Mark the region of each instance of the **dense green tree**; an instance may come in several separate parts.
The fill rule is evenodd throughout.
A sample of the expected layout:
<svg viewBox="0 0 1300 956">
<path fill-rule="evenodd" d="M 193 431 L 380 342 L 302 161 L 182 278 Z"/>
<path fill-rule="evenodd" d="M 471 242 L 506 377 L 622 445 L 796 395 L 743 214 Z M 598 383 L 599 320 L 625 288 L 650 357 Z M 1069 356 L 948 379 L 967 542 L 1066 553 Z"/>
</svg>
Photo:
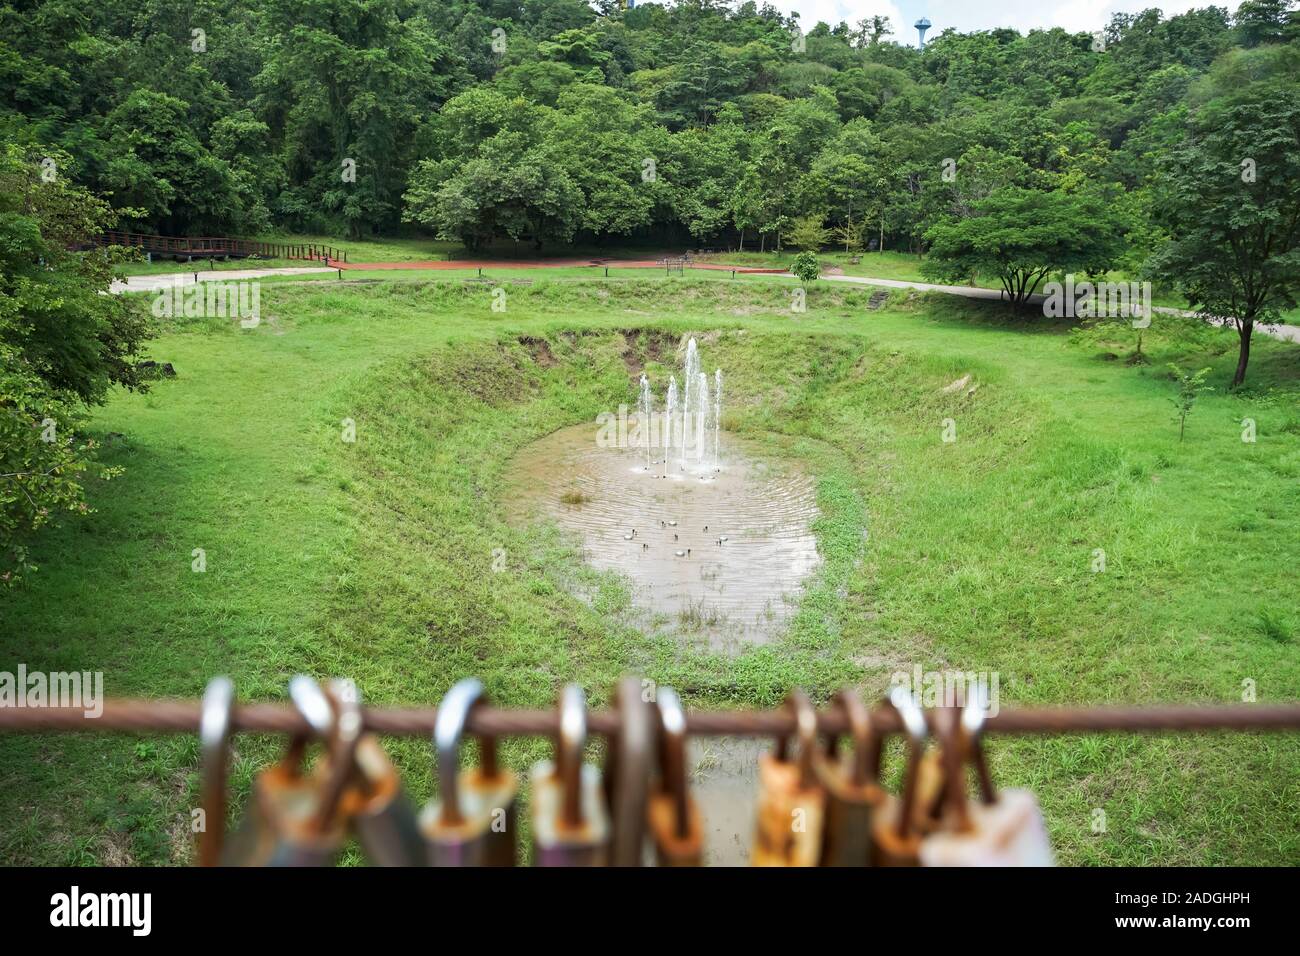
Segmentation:
<svg viewBox="0 0 1300 956">
<path fill-rule="evenodd" d="M 62 511 L 87 511 L 81 475 L 111 475 L 95 465 L 94 443 L 77 431 L 87 406 L 102 403 L 111 387 L 144 388 L 145 380 L 139 363 L 141 347 L 149 334 L 148 317 L 121 297 L 107 295 L 114 259 L 101 251 L 86 255 L 72 250 L 92 239 L 114 219 L 107 205 L 56 171 L 69 165 L 65 153 L 8 146 L 0 156 L 0 586 L 14 583 L 31 569 L 27 547 L 32 535 Z"/>
<path fill-rule="evenodd" d="M 1108 209 L 1105 198 L 1096 192 L 1067 193 L 1008 186 L 996 189 L 973 204 L 971 216 L 945 218 L 926 232 L 930 252 L 923 268 L 930 276 L 949 281 L 965 281 L 980 275 L 996 277 L 1012 307 L 1024 304 L 1048 275 L 1054 272 L 1104 273 L 1112 267 L 1121 250 L 1121 229 Z"/>
<path fill-rule="evenodd" d="M 1195 309 L 1233 322 L 1239 336 L 1239 357 L 1232 384 L 1237 387 L 1245 381 L 1254 326 L 1276 320 L 1281 311 L 1294 307 L 1300 292 L 1300 91 L 1293 81 L 1299 51 L 1285 49 L 1240 65 L 1249 72 L 1274 74 L 1256 82 L 1236 86 L 1188 115 L 1184 142 L 1161 160 L 1155 188 L 1155 216 L 1171 238 L 1150 259 L 1150 274 L 1181 289 Z M 1229 69 L 1221 79 L 1228 81 L 1237 72 Z"/>
</svg>

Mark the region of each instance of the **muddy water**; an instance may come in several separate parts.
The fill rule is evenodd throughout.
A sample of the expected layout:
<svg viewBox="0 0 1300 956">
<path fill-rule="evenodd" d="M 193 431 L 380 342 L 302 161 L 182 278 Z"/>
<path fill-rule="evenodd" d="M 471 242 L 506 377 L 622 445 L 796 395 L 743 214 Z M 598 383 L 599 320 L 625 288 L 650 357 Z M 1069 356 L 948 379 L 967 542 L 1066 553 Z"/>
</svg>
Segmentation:
<svg viewBox="0 0 1300 956">
<path fill-rule="evenodd" d="M 506 510 L 511 520 L 549 519 L 580 539 L 587 562 L 600 569 L 622 572 L 632 583 L 636 606 L 667 617 L 671 626 L 686 639 L 704 639 L 713 649 L 735 651 L 748 644 L 771 641 L 795 611 L 802 583 L 820 562 L 811 525 L 816 516 L 814 481 L 793 463 L 759 455 L 752 443 L 724 434 L 720 467 L 681 466 L 671 454 L 666 464 L 661 449 L 648 466 L 645 450 L 599 447 L 594 423 L 559 430 L 525 448 L 513 462 Z"/>
</svg>

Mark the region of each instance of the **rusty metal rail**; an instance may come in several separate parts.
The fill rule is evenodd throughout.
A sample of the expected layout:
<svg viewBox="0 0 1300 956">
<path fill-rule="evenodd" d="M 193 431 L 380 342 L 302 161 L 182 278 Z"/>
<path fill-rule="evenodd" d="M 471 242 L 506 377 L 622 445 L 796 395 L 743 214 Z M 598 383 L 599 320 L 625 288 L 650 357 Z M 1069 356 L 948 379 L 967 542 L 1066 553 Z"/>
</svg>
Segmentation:
<svg viewBox="0 0 1300 956">
<path fill-rule="evenodd" d="M 328 245 L 313 243 L 276 243 L 228 237 L 173 237 L 115 231 L 107 231 L 100 239 L 100 245 L 119 245 L 165 255 L 182 255 L 196 257 L 234 256 L 239 257 L 257 256 L 261 258 L 342 262 L 347 262 L 347 251 Z"/>
<path fill-rule="evenodd" d="M 988 718 L 983 732 L 1001 734 L 1060 734 L 1102 732 L 1300 730 L 1300 703 L 1214 706 L 1184 705 L 1140 707 L 1052 708 L 1009 710 Z M 81 731 L 193 733 L 198 731 L 201 707 L 198 701 L 106 699 L 100 717 L 89 718 L 82 707 L 0 708 L 0 732 Z M 780 736 L 794 733 L 794 718 L 785 710 L 698 711 L 687 713 L 687 730 L 691 735 Z M 512 710 L 484 707 L 473 710 L 467 729 L 471 733 L 490 736 L 557 735 L 558 711 Z M 310 728 L 294 708 L 285 704 L 251 703 L 235 707 L 232 724 L 235 731 L 258 733 L 308 733 Z M 365 708 L 362 715 L 366 728 L 381 735 L 418 736 L 431 734 L 437 713 L 435 708 Z M 612 711 L 592 711 L 587 718 L 590 732 L 607 735 L 618 730 L 618 716 Z M 828 734 L 848 731 L 846 718 L 837 708 L 818 712 L 818 728 Z M 872 713 L 873 725 L 882 734 L 902 730 L 895 712 L 885 707 Z"/>
</svg>

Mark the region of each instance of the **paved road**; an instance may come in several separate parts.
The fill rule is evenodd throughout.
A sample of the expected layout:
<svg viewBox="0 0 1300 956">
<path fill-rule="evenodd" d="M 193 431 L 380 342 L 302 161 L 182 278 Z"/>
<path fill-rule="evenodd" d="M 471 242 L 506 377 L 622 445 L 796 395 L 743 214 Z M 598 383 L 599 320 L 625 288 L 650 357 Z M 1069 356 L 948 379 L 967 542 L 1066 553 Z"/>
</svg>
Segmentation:
<svg viewBox="0 0 1300 956">
<path fill-rule="evenodd" d="M 114 282 L 113 293 L 149 291 L 194 283 L 196 274 L 199 281 L 227 281 L 334 272 L 334 267 L 286 267 L 278 268 L 187 272 L 131 276 L 124 282 Z M 575 259 L 536 261 L 485 260 L 396 263 L 339 264 L 347 271 L 432 269 L 497 268 L 543 268 L 547 266 L 610 265 L 622 268 L 662 268 L 662 263 L 652 260 Z M 986 300 L 1003 300 L 1003 293 L 999 290 L 968 286 L 956 286 L 903 280 L 839 275 L 824 275 L 823 280 L 941 293 Z M 1272 326 L 1259 326 L 1258 330 L 1269 337 L 1300 344 L 1300 326 L 1279 324 Z M 1158 306 L 1153 311 L 1164 314 L 1191 316 L 1196 313 Z M 732 267 L 716 263 L 698 263 L 694 267 L 729 272 Z M 779 271 L 736 266 L 735 272 L 752 273 L 775 273 Z M 1045 297 L 1042 293 L 1030 297 L 1031 303 L 1041 304 Z"/>
<path fill-rule="evenodd" d="M 194 284 L 196 275 L 199 281 L 230 281 L 318 273 L 333 273 L 336 269 L 325 267 L 286 267 L 278 268 L 185 272 L 128 276 L 125 282 L 115 281 L 110 289 L 112 293 L 153 291 Z"/>
<path fill-rule="evenodd" d="M 838 275 L 826 275 L 821 277 L 826 280 L 923 291 L 936 292 L 980 299 L 1000 301 L 1004 298 L 1002 290 L 965 286 L 954 286 L 919 282 Z M 1300 326 L 1284 324 L 1270 326 L 1259 325 L 1256 330 L 1272 338 L 1300 344 Z M 1195 312 L 1165 307 L 1155 307 L 1152 311 L 1156 313 L 1189 317 L 1197 316 Z M 1030 297 L 1031 304 L 1041 304 L 1047 296 L 1039 293 Z"/>
</svg>

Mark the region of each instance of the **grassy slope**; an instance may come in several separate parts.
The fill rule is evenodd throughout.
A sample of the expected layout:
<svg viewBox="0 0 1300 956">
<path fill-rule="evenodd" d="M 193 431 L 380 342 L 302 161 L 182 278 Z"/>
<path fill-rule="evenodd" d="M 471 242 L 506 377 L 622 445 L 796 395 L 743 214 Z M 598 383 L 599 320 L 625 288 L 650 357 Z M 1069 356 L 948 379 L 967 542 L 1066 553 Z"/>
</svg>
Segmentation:
<svg viewBox="0 0 1300 956">
<path fill-rule="evenodd" d="M 262 328 L 170 332 L 153 349 L 181 373 L 148 396 L 119 396 L 97 417 L 100 430 L 124 434 L 110 453 L 128 475 L 93 494 L 101 513 L 44 539 L 40 575 L 26 591 L 0 598 L 0 661 L 47 669 L 102 669 L 112 695 L 196 695 L 210 673 L 231 672 L 244 699 L 278 697 L 293 671 L 348 674 L 374 702 L 432 700 L 464 673 L 480 674 L 501 703 L 544 707 L 564 679 L 579 679 L 600 702 L 619 671 L 632 668 L 683 688 L 692 705 L 772 704 L 792 681 L 822 692 L 848 680 L 883 689 L 893 670 L 920 665 L 1001 672 L 1003 704 L 1239 699 L 1241 679 L 1255 678 L 1262 701 L 1300 694 L 1291 572 L 1300 535 L 1296 349 L 1262 341 L 1253 360 L 1254 397 L 1204 396 L 1181 446 L 1170 418 L 1171 385 L 1158 371 L 1102 362 L 1054 328 L 1018 326 L 993 307 L 895 295 L 887 312 L 865 313 L 866 289 L 814 289 L 806 316 L 790 317 L 779 279 L 740 285 L 676 279 L 511 287 L 509 313 L 492 314 L 486 287 L 414 283 L 274 286 L 264 290 Z M 630 399 L 626 361 L 673 362 L 653 333 L 627 341 L 608 329 L 652 327 L 678 332 L 744 328 L 705 343 L 706 359 L 728 371 L 729 425 L 805 456 L 818 474 L 824 569 L 784 642 L 731 661 L 684 650 L 668 637 L 634 630 L 622 582 L 584 570 L 570 546 L 545 531 L 506 528 L 495 505 L 509 454 L 530 439 Z M 1300 863 L 1295 737 L 1237 735 L 1153 738 L 1119 736 L 994 742 L 995 775 L 1039 791 L 1059 853 L 1066 862 Z M 15 862 L 163 862 L 186 859 L 196 751 L 191 739 L 48 736 L 0 740 L 0 860 Z M 1232 368 L 1228 334 L 1171 323 L 1146 342 L 1152 358 L 1212 363 L 1220 387 Z M 428 747 L 411 740 L 394 744 L 418 799 L 428 792 Z M 274 753 L 271 741 L 240 740 L 237 786 Z M 516 335 L 547 335 L 558 365 L 540 369 Z M 970 397 L 940 388 L 968 371 L 980 388 Z M 505 750 L 521 766 L 544 749 L 524 740 Z M 1241 443 L 1239 419 L 1257 418 L 1259 442 Z M 1108 810 L 1108 834 L 1091 835 L 1092 808 Z M 357 421 L 358 442 L 340 442 L 340 419 Z M 207 574 L 189 571 L 194 547 L 207 550 Z M 941 419 L 957 421 L 957 442 L 939 441 Z M 1106 573 L 1090 573 L 1093 548 L 1107 550 Z M 507 573 L 489 572 L 496 547 L 507 552 Z M 1270 639 L 1259 612 L 1283 620 Z"/>
</svg>

